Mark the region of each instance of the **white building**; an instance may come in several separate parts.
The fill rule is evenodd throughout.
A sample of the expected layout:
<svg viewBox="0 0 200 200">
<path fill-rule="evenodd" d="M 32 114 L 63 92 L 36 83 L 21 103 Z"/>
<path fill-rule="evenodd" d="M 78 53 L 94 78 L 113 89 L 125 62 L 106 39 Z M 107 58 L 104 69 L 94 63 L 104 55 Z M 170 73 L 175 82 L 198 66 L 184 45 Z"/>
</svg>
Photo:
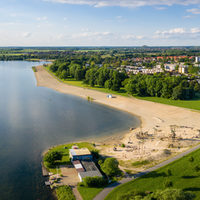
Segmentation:
<svg viewBox="0 0 200 200">
<path fill-rule="evenodd" d="M 175 70 L 176 66 L 176 64 L 164 64 L 164 67 L 166 71 L 170 71 L 170 72 Z"/>
<path fill-rule="evenodd" d="M 186 65 L 180 65 L 178 69 L 178 72 L 182 74 L 184 74 L 188 72 L 188 66 Z"/>
<path fill-rule="evenodd" d="M 198 63 L 200 62 L 200 57 L 198 56 L 195 57 L 195 62 Z"/>
</svg>

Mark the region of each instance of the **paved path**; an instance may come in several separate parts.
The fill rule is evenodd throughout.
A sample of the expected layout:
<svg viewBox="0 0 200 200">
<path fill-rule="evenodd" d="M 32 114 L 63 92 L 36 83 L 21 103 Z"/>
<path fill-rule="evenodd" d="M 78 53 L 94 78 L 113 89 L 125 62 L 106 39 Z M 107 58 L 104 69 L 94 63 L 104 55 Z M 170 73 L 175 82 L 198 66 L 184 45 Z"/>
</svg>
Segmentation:
<svg viewBox="0 0 200 200">
<path fill-rule="evenodd" d="M 135 178 L 138 178 L 139 177 L 155 170 L 159 169 L 159 168 L 164 166 L 184 156 L 200 148 L 200 144 L 180 154 L 159 164 L 135 175 Z M 116 182 L 108 186 L 97 195 L 93 200 L 104 200 L 107 195 L 116 187 L 120 185 L 128 182 L 134 179 L 134 178 L 123 178 L 125 179 L 120 180 L 122 181 Z"/>
<path fill-rule="evenodd" d="M 77 200 L 83 200 L 77 188 L 77 186 L 73 186 L 75 187 L 72 187 L 72 190 L 74 195 L 76 199 Z"/>
</svg>

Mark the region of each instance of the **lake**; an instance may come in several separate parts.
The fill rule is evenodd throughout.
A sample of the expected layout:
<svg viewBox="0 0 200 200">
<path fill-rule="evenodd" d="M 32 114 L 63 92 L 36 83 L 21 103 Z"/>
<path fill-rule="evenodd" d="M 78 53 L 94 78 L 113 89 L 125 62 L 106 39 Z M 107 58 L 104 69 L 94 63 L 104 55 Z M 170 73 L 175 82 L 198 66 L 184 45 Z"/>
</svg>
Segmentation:
<svg viewBox="0 0 200 200">
<path fill-rule="evenodd" d="M 37 62 L 15 61 L 1 62 L 0 63 L 0 199 L 3 200 L 49 200 L 54 199 L 48 187 L 44 186 L 44 179 L 41 172 L 41 153 L 50 146 L 77 140 L 104 136 L 127 130 L 130 127 L 138 126 L 140 122 L 137 118 L 129 114 L 101 105 L 95 103 L 91 103 L 83 99 L 69 95 L 62 94 L 47 88 L 36 86 L 36 80 L 31 67 L 41 64 Z"/>
</svg>

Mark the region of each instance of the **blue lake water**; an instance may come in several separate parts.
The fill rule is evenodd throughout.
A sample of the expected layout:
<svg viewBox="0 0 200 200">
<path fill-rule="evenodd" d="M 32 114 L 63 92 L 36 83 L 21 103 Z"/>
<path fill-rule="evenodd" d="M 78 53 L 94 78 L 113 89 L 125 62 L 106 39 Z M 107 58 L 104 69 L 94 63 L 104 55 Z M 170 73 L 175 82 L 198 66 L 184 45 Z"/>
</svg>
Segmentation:
<svg viewBox="0 0 200 200">
<path fill-rule="evenodd" d="M 31 67 L 41 64 L 36 62 L 14 61 L 0 62 L 0 200 L 49 200 L 54 199 L 49 189 L 44 184 L 44 179 L 41 172 L 41 153 L 50 146 L 54 145 L 82 139 L 98 137 L 117 132 L 124 131 L 139 124 L 139 120 L 135 117 L 126 113 L 101 105 L 87 102 L 86 100 L 76 97 L 59 93 L 50 89 L 36 86 L 36 81 Z"/>
</svg>

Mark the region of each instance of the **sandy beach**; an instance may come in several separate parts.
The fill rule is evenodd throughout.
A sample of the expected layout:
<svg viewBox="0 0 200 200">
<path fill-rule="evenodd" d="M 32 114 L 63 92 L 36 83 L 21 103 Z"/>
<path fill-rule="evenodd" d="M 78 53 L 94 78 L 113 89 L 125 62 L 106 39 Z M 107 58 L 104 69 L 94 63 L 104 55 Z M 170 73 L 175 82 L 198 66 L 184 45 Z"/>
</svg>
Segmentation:
<svg viewBox="0 0 200 200">
<path fill-rule="evenodd" d="M 127 134 L 124 134 L 122 140 L 102 141 L 99 148 L 100 148 L 102 154 L 114 156 L 123 162 L 122 167 L 129 167 L 129 164 L 137 160 L 154 160 L 159 161 L 185 150 L 191 146 L 200 142 L 200 112 L 182 108 L 162 104 L 131 98 L 115 95 L 115 98 L 107 99 L 107 94 L 93 90 L 73 86 L 65 84 L 59 81 L 46 71 L 42 66 L 38 66 L 35 74 L 37 82 L 37 86 L 47 87 L 53 89 L 62 93 L 74 95 L 87 99 L 88 96 L 94 99 L 94 102 L 104 104 L 130 113 L 141 118 L 141 127 L 131 131 L 127 129 Z M 120 147 L 121 143 L 125 144 L 125 147 Z M 136 171 L 142 169 L 137 167 Z M 133 166 L 131 169 L 135 169 Z"/>
</svg>

